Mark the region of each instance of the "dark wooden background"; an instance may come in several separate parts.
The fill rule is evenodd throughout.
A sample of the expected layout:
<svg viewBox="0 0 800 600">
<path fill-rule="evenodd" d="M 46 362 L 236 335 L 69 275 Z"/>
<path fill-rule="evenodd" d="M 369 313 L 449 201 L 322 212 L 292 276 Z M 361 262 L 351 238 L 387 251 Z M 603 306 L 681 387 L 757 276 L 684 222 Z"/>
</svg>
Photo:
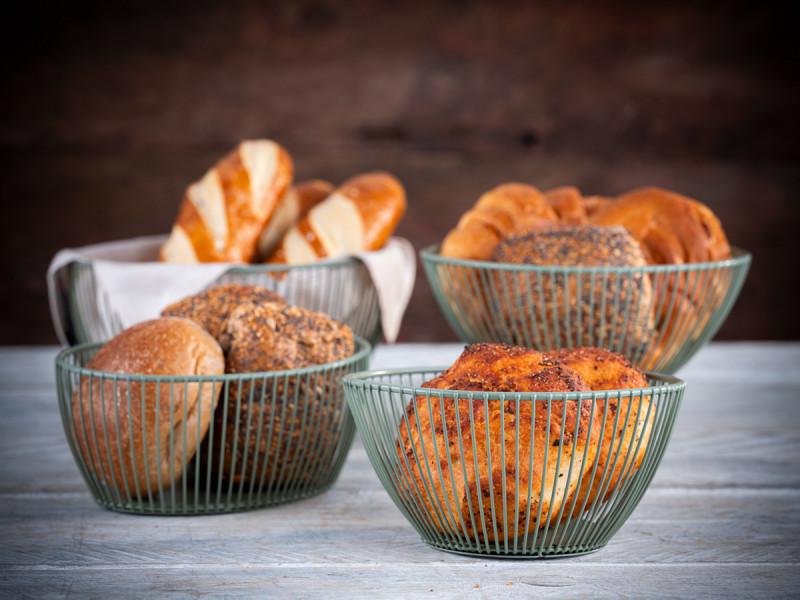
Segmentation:
<svg viewBox="0 0 800 600">
<path fill-rule="evenodd" d="M 800 214 L 798 47 L 791 17 L 777 4 L 732 2 L 493 2 L 463 1 L 349 2 L 330 0 L 209 2 L 205 1 L 33 2 L 3 16 L 0 116 L 0 172 L 3 181 L 0 286 L 1 344 L 56 343 L 46 300 L 45 269 L 60 248 L 168 231 L 185 187 L 243 138 L 270 137 L 287 146 L 295 161 L 298 177 L 323 177 L 335 182 L 370 169 L 388 169 L 404 182 L 411 206 L 398 232 L 419 247 L 438 241 L 480 193 L 504 181 L 524 181 L 543 188 L 574 183 L 586 193 L 616 194 L 641 185 L 660 185 L 700 199 L 718 213 L 732 243 L 750 250 L 755 258 L 744 291 L 717 339 L 800 339 L 797 305 Z M 401 341 L 454 340 L 420 271 L 401 334 Z"/>
</svg>

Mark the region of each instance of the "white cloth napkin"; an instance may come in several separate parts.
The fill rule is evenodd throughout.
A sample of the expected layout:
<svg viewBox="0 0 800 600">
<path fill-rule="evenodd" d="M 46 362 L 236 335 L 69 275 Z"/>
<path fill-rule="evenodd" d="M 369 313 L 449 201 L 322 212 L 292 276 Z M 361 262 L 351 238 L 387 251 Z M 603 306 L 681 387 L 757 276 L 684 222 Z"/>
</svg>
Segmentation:
<svg viewBox="0 0 800 600">
<path fill-rule="evenodd" d="M 158 251 L 167 236 L 159 235 L 122 240 L 60 251 L 52 259 L 47 272 L 47 280 L 50 309 L 57 335 L 63 345 L 69 344 L 66 320 L 61 299 L 58 278 L 59 270 L 74 261 L 91 262 L 97 296 L 94 300 L 99 311 L 106 305 L 113 310 L 113 319 L 123 329 L 141 321 L 157 317 L 167 305 L 210 286 L 232 267 L 242 267 L 229 263 L 203 263 L 187 265 L 156 262 Z M 416 263 L 414 248 L 406 239 L 394 237 L 381 250 L 353 254 L 366 266 L 378 294 L 383 334 L 387 342 L 395 341 L 414 286 Z"/>
</svg>

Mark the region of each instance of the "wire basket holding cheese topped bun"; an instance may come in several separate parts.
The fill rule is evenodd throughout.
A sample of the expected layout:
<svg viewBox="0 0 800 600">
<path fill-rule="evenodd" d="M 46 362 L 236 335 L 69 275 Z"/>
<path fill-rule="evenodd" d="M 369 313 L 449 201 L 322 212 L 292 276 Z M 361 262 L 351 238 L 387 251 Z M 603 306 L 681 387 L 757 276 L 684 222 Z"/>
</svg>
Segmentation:
<svg viewBox="0 0 800 600">
<path fill-rule="evenodd" d="M 506 184 L 484 194 L 440 244 L 420 250 L 421 261 L 439 307 L 458 336 L 466 342 L 500 342 L 522 345 L 544 351 L 579 345 L 600 346 L 623 354 L 644 369 L 673 374 L 713 337 L 727 317 L 743 285 L 752 258 L 748 252 L 729 245 L 718 220 L 709 209 L 697 201 L 657 188 L 643 188 L 616 198 L 582 197 L 575 188 L 565 187 L 543 193 L 522 184 Z"/>
<path fill-rule="evenodd" d="M 576 348 L 550 353 L 499 344 L 475 344 L 468 347 L 451 367 L 435 369 L 397 369 L 350 374 L 343 379 L 347 399 L 368 457 L 385 490 L 425 543 L 437 549 L 478 556 L 534 558 L 583 554 L 603 548 L 629 517 L 648 488 L 668 444 L 683 397 L 685 383 L 671 376 L 642 372 L 623 357 L 598 348 Z"/>
</svg>

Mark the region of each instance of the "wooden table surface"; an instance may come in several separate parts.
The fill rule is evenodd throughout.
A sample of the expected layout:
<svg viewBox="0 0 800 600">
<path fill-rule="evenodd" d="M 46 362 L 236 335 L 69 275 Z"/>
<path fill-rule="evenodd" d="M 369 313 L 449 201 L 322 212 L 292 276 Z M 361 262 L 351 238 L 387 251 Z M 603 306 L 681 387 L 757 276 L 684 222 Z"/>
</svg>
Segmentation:
<svg viewBox="0 0 800 600">
<path fill-rule="evenodd" d="M 61 426 L 54 385 L 54 347 L 0 347 L 0 598 L 109 598 L 113 597 L 226 598 L 494 597 L 515 598 L 798 598 L 800 587 L 800 343 L 711 343 L 677 374 L 687 381 L 687 393 L 670 445 L 652 485 L 630 518 L 604 550 L 574 558 L 527 560 L 471 558 L 434 550 L 424 545 L 383 490 L 357 440 L 335 488 L 315 498 L 283 506 L 223 516 L 153 517 L 118 514 L 95 505 L 72 459 Z M 372 368 L 448 364 L 460 353 L 459 344 L 378 346 L 372 361 Z"/>
</svg>

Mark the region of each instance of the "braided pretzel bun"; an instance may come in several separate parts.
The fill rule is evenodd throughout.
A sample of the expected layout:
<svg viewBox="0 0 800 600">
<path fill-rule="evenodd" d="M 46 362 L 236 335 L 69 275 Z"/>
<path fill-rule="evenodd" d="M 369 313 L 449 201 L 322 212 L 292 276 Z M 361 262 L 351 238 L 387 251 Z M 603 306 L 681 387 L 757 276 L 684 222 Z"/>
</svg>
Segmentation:
<svg viewBox="0 0 800 600">
<path fill-rule="evenodd" d="M 602 204 L 589 216 L 590 223 L 597 225 L 624 225 L 640 243 L 649 264 L 679 264 L 722 260 L 730 257 L 731 250 L 719 220 L 707 206 L 682 195 L 655 187 L 647 187 L 631 191 L 621 196 L 615 201 Z"/>
<path fill-rule="evenodd" d="M 544 195 L 535 187 L 519 183 L 505 183 L 483 194 L 474 206 L 463 215 L 454 229 L 447 234 L 440 248 L 440 255 L 453 258 L 477 260 L 488 260 L 496 244 L 511 234 L 528 232 L 550 227 L 559 223 L 558 213 L 548 204 Z"/>
</svg>

